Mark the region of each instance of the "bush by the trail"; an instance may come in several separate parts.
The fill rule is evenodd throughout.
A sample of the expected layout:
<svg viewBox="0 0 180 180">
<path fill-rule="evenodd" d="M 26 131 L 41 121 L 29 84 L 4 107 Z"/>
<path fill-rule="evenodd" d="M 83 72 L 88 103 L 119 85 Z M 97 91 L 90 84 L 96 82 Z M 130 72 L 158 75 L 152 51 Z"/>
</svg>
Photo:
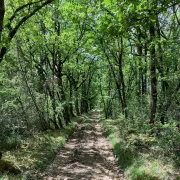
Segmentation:
<svg viewBox="0 0 180 180">
<path fill-rule="evenodd" d="M 20 174 L 21 172 L 20 168 L 16 165 L 9 161 L 5 160 L 2 159 L 2 152 L 0 152 L 0 173 L 6 173 L 4 172 L 15 174 Z"/>
<path fill-rule="evenodd" d="M 13 176 L 10 174 L 4 174 L 0 175 L 0 180 L 9 179 L 9 178 L 14 180 L 25 179 L 29 178 L 30 179 L 38 179 L 39 175 L 34 172 L 40 171 L 47 167 L 53 160 L 56 155 L 59 148 L 63 146 L 69 136 L 73 133 L 75 128 L 78 123 L 82 121 L 83 118 L 79 117 L 80 118 L 74 118 L 72 119 L 72 123 L 64 129 L 57 130 L 51 131 L 51 130 L 35 134 L 31 137 L 24 138 L 19 140 L 18 146 L 16 146 L 15 150 L 14 148 L 9 149 L 10 151 L 6 150 L 3 154 L 4 158 L 4 160 L 2 164 L 6 161 L 7 162 L 14 162 L 20 166 L 23 171 L 23 173 L 19 175 L 15 176 Z M 3 173 L 4 171 L 4 165 L 3 165 L 2 170 Z M 1 171 L 1 166 L 0 168 Z M 1 161 L 0 164 L 1 165 Z"/>
<path fill-rule="evenodd" d="M 124 171 L 127 179 L 138 180 L 142 179 L 145 180 L 156 180 L 172 178 L 173 176 L 173 180 L 180 178 L 176 167 L 179 167 L 179 158 L 178 153 L 175 148 L 179 141 L 179 135 L 176 126 L 163 125 L 159 128 L 156 124 L 156 128 L 158 128 L 158 134 L 153 128 L 153 135 L 150 126 L 146 126 L 145 130 L 142 128 L 137 126 L 137 124 L 132 124 L 129 119 L 125 119 L 121 115 L 119 119 L 100 119 L 104 129 L 104 134 L 109 137 L 110 141 L 113 146 L 113 149 L 119 161 L 120 166 Z"/>
</svg>

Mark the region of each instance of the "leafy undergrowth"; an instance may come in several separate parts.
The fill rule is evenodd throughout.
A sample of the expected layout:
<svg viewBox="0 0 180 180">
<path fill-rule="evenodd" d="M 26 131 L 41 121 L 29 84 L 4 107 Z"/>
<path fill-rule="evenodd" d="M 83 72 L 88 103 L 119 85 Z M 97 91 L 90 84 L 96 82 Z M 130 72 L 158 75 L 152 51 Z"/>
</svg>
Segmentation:
<svg viewBox="0 0 180 180">
<path fill-rule="evenodd" d="M 180 179 L 177 169 L 170 158 L 166 158 L 162 155 L 163 149 L 158 146 L 158 139 L 147 135 L 142 133 L 136 133 L 133 131 L 124 134 L 120 133 L 121 129 L 120 124 L 121 124 L 120 119 L 101 119 L 100 121 L 104 129 L 104 133 L 109 139 L 113 147 L 115 155 L 117 156 L 120 167 L 124 171 L 126 179 L 131 180 L 176 180 Z"/>
<path fill-rule="evenodd" d="M 0 176 L 0 180 L 13 180 L 34 179 L 38 179 L 38 174 L 42 171 L 50 164 L 51 164 L 57 153 L 60 147 L 62 147 L 66 141 L 69 136 L 73 133 L 75 128 L 78 123 L 84 119 L 85 118 L 78 117 L 72 119 L 72 123 L 64 129 L 57 130 L 53 131 L 48 131 L 34 135 L 33 137 L 25 139 L 26 140 L 21 140 L 20 145 L 16 150 L 14 150 L 8 151 L 3 153 L 3 159 L 6 160 L 10 161 L 17 165 L 22 169 L 23 173 L 20 175 L 14 176 L 10 174 L 1 174 Z"/>
</svg>

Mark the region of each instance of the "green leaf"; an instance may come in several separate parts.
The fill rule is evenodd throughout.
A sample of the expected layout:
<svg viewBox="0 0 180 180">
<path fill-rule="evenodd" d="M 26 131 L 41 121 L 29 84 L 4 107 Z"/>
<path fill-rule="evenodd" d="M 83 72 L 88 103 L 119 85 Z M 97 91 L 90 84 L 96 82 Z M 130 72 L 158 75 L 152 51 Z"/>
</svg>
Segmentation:
<svg viewBox="0 0 180 180">
<path fill-rule="evenodd" d="M 111 4 L 111 0 L 104 0 L 105 5 L 110 5 Z"/>
</svg>

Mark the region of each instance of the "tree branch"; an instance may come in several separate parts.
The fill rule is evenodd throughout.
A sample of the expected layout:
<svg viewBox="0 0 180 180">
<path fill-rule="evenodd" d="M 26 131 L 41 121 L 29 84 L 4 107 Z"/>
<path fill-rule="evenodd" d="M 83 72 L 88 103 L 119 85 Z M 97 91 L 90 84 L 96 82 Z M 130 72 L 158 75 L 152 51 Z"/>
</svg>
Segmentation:
<svg viewBox="0 0 180 180">
<path fill-rule="evenodd" d="M 17 8 L 12 16 L 9 18 L 10 22 L 10 23 L 8 23 L 9 25 L 14 18 L 15 18 L 17 13 L 21 10 L 27 7 L 28 6 L 41 2 L 42 0 L 34 2 L 30 2 Z M 8 26 L 8 25 L 7 24 L 7 26 Z"/>
<path fill-rule="evenodd" d="M 29 14 L 23 17 L 15 27 L 10 31 L 9 35 L 10 41 L 12 39 L 21 25 L 25 22 L 31 17 L 38 11 L 45 6 L 50 3 L 54 1 L 55 0 L 48 0 L 45 2 L 41 4 L 43 5 L 38 6 L 33 10 L 35 11 L 33 11 Z"/>
<path fill-rule="evenodd" d="M 11 41 L 17 32 L 21 25 L 25 22 L 37 12 L 45 6 L 53 2 L 55 0 L 48 0 L 42 3 L 42 4 L 38 6 L 29 14 L 23 17 L 17 24 L 13 29 L 11 29 L 11 25 L 10 24 L 8 25 L 10 29 L 9 36 L 9 40 L 6 44 L 6 45 L 1 48 L 0 51 L 0 64 L 3 59 L 4 55 L 5 55 L 7 50 L 7 46 Z M 11 16 L 11 18 L 15 18 L 13 17 Z M 26 3 L 25 7 L 27 5 Z M 22 9 L 22 7 L 19 8 Z"/>
</svg>

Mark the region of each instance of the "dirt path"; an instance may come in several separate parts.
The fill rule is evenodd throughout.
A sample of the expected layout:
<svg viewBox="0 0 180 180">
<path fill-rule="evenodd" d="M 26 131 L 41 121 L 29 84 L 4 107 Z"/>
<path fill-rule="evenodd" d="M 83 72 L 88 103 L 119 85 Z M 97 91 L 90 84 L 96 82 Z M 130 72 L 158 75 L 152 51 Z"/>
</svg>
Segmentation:
<svg viewBox="0 0 180 180">
<path fill-rule="evenodd" d="M 124 180 L 123 174 L 119 171 L 117 163 L 110 146 L 109 142 L 103 135 L 102 129 L 98 122 L 99 116 L 97 112 L 91 115 L 88 121 L 90 123 L 83 123 L 72 136 L 68 141 L 64 148 L 61 149 L 53 163 L 47 170 L 44 176 L 44 180 Z"/>
</svg>

